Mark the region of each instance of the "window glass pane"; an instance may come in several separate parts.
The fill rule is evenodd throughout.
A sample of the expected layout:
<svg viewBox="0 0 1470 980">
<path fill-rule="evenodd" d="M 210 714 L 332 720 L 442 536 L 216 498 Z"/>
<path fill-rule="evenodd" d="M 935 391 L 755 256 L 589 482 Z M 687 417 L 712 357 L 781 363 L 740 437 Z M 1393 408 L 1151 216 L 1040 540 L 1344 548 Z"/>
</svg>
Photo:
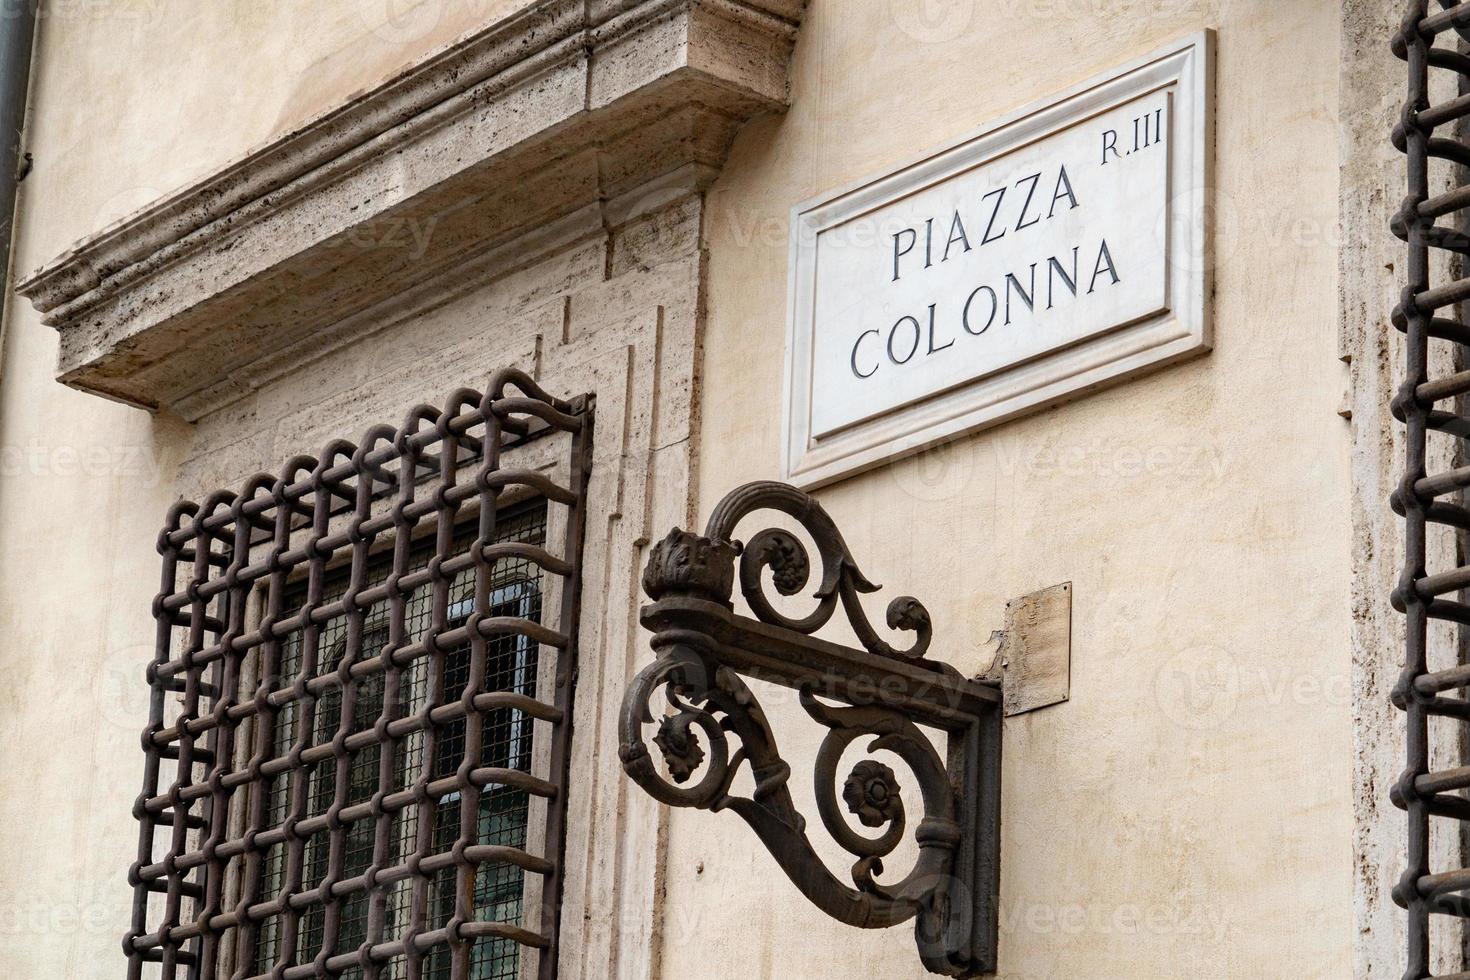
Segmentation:
<svg viewBox="0 0 1470 980">
<path fill-rule="evenodd" d="M 535 696 L 538 644 L 517 633 L 497 633 L 487 637 L 484 691 L 509 691 Z M 531 720 L 522 711 L 501 707 L 486 712 L 481 719 L 480 766 L 531 771 Z M 541 570 L 527 559 L 501 558 L 493 565 L 490 616 L 541 621 Z M 481 843 L 525 848 L 530 800 L 524 789 L 491 783 L 481 793 L 477 827 Z M 524 872 L 511 864 L 485 863 L 474 870 L 472 895 L 475 919 L 521 924 Z M 520 948 L 509 940 L 481 939 L 472 952 L 470 977 L 474 980 L 516 977 Z M 368 802 L 378 790 L 382 746 L 375 743 L 351 753 L 343 804 Z M 467 723 L 462 716 L 436 728 L 430 778 L 454 775 L 463 758 Z M 343 879 L 361 875 L 372 863 L 376 824 L 372 819 L 351 822 L 343 834 Z M 369 892 L 357 890 L 342 900 L 337 952 L 355 950 L 368 938 Z M 357 683 L 350 732 L 372 731 L 384 707 L 384 676 L 375 673 Z M 336 796 L 336 762 L 331 756 L 306 768 L 307 817 L 325 814 Z M 424 772 L 426 735 L 416 732 L 396 742 L 391 790 L 406 788 Z M 545 508 L 539 505 L 502 517 L 495 540 L 543 544 L 545 536 Z M 347 617 L 337 617 L 321 626 L 316 677 L 333 674 L 347 655 Z M 430 887 L 427 930 L 441 928 L 454 915 L 456 874 L 453 867 L 437 872 Z M 342 691 L 334 688 L 316 700 L 309 745 L 330 745 L 341 721 Z M 458 702 L 470 677 L 470 647 L 466 642 L 443 657 L 441 704 Z M 422 710 L 433 686 L 432 658 L 418 658 L 405 672 L 402 717 Z M 350 654 L 359 662 L 379 655 L 389 640 L 389 603 L 382 602 L 366 613 L 360 649 Z M 431 627 L 433 590 L 427 583 L 411 592 L 404 612 L 407 642 L 422 642 Z M 434 852 L 449 851 L 459 834 L 460 794 L 452 792 L 435 806 Z M 330 834 L 324 829 L 306 841 L 302 887 L 315 888 L 329 870 Z M 417 807 L 393 814 L 386 864 L 393 864 L 414 850 Z M 326 908 L 316 903 L 302 917 L 297 963 L 308 963 L 322 949 Z M 397 935 L 406 927 L 413 890 L 410 879 L 391 884 L 385 907 L 385 936 Z M 460 627 L 473 608 L 474 570 L 457 573 L 449 589 L 449 629 Z M 277 713 L 273 733 L 273 755 L 285 755 L 295 742 L 303 706 L 291 699 Z M 283 642 L 277 689 L 289 689 L 302 669 L 305 653 L 302 633 L 293 633 Z M 257 940 L 254 969 L 265 973 L 279 956 L 279 920 L 265 922 Z M 267 827 L 279 826 L 290 811 L 291 779 L 287 773 L 270 783 Z M 266 860 L 263 895 L 276 894 L 285 882 L 287 853 L 277 845 Z M 428 957 L 426 974 L 436 979 L 450 977 L 448 950 L 441 945 Z M 371 563 L 367 585 L 381 584 L 392 570 L 390 552 Z M 347 587 L 347 568 L 333 573 L 324 590 L 324 602 L 339 598 Z M 434 551 L 431 538 L 412 552 L 409 571 L 425 568 Z M 452 553 L 463 554 L 474 541 L 474 527 L 458 532 Z M 304 583 L 291 594 L 286 615 L 298 613 L 305 598 Z M 403 976 L 401 963 L 383 973 L 384 978 Z M 361 972 L 352 968 L 341 976 L 355 979 Z"/>
</svg>

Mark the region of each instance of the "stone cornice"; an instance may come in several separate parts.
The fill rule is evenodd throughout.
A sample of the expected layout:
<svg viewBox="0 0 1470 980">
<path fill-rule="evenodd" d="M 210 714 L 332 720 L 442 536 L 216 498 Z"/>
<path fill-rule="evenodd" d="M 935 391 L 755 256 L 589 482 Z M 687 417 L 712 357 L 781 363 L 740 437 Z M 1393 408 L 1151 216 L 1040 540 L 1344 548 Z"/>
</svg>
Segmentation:
<svg viewBox="0 0 1470 980">
<path fill-rule="evenodd" d="M 312 334 L 366 311 L 576 210 L 617 198 L 634 212 L 642 185 L 677 180 L 700 188 L 716 175 L 735 131 L 751 115 L 785 107 L 787 64 L 806 0 L 540 0 L 517 14 L 455 44 L 399 76 L 71 248 L 17 286 L 61 335 L 58 376 L 67 385 L 149 408 L 178 407 L 190 418 L 239 396 L 252 365 L 286 349 L 299 351 Z"/>
</svg>

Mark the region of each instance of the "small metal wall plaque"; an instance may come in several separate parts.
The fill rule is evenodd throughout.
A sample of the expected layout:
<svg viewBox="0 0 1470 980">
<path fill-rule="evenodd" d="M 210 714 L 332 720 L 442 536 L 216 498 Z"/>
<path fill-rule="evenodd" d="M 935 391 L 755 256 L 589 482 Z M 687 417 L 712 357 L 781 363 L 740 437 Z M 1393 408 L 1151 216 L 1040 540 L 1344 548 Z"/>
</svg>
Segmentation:
<svg viewBox="0 0 1470 980">
<path fill-rule="evenodd" d="M 1008 717 L 1067 701 L 1070 697 L 1071 583 L 1063 583 L 1009 601 L 1006 606 L 1006 619 L 996 667 L 992 669 L 991 677 L 998 675 L 1003 682 L 1004 714 Z"/>
</svg>

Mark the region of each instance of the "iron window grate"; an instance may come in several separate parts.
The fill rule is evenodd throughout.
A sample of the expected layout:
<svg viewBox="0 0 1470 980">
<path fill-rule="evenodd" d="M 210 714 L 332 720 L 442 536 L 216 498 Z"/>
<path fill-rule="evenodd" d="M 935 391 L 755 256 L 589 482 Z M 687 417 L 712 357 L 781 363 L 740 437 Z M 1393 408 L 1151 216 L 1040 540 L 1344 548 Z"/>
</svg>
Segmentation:
<svg viewBox="0 0 1470 980">
<path fill-rule="evenodd" d="M 241 489 L 174 505 L 158 543 L 163 560 L 149 722 L 143 734 L 146 780 L 134 811 L 141 823 L 131 930 L 125 940 L 130 978 L 307 977 L 454 980 L 555 976 L 581 540 L 591 432 L 590 400 L 560 401 L 514 370 L 495 375 L 485 395 L 461 388 L 441 410 L 420 405 L 399 428 L 375 426 L 358 445 L 334 441 L 318 456 L 290 459 L 278 478 L 258 474 Z M 555 438 L 553 463 L 516 467 L 546 437 Z"/>
<path fill-rule="evenodd" d="M 505 633 L 487 637 L 487 670 L 482 689 L 534 696 L 539 646 L 521 634 Z M 517 708 L 493 708 L 483 718 L 481 764 L 531 772 L 531 718 Z M 540 621 L 539 569 L 530 560 L 515 556 L 496 560 L 493 567 L 490 614 Z M 482 843 L 525 849 L 530 806 L 526 789 L 496 785 L 480 796 Z M 504 922 L 520 921 L 524 871 L 504 862 L 485 862 L 477 871 L 475 909 L 481 917 Z M 471 953 L 470 976 L 480 980 L 518 976 L 519 948 L 513 941 L 495 939 L 481 941 Z M 345 804 L 368 802 L 378 785 L 383 746 L 375 742 L 349 754 Z M 338 947 L 355 950 L 366 938 L 370 895 L 362 890 L 344 897 L 338 932 Z M 347 827 L 343 872 L 348 878 L 363 874 L 371 863 L 375 842 L 374 826 L 362 820 Z M 350 726 L 353 733 L 370 729 L 383 710 L 383 676 L 371 675 L 359 682 Z M 545 513 L 544 506 L 500 522 L 494 541 L 544 545 Z M 409 774 L 423 771 L 423 732 L 413 732 L 396 744 L 392 764 L 392 791 L 407 789 Z M 333 758 L 308 766 L 308 816 L 324 815 L 335 797 Z M 432 622 L 432 590 L 427 582 L 407 595 L 404 632 L 410 642 L 421 642 Z M 451 776 L 463 751 L 465 719 L 454 719 L 442 728 L 431 776 Z M 412 715 L 426 703 L 431 663 L 424 657 L 410 664 L 401 681 L 405 713 Z M 430 888 L 429 928 L 441 928 L 453 914 L 453 868 L 434 875 Z M 336 671 L 346 652 L 346 622 L 336 618 L 325 625 L 317 645 L 331 654 L 317 663 L 317 677 Z M 327 691 L 317 702 L 311 742 L 318 745 L 331 740 L 340 717 L 341 691 Z M 391 815 L 386 849 L 390 860 L 406 860 L 415 838 L 415 814 L 399 812 Z M 280 955 L 280 916 L 262 922 L 255 944 L 255 972 L 267 974 Z M 455 574 L 450 585 L 449 627 L 458 627 L 472 609 L 473 568 Z M 452 848 L 459 815 L 457 792 L 439 800 L 434 814 L 436 850 Z M 297 959 L 310 959 L 323 947 L 324 906 L 309 907 L 299 925 L 304 940 Z M 363 627 L 362 652 L 381 651 L 388 641 L 388 606 L 381 604 L 370 609 Z M 445 690 L 462 690 L 467 682 L 471 649 L 463 643 L 446 654 L 442 666 Z M 292 700 L 277 713 L 272 752 L 279 757 L 288 753 L 296 737 L 299 705 Z M 302 634 L 287 637 L 279 676 L 271 681 L 277 690 L 302 673 Z M 328 870 L 329 848 L 324 835 L 314 835 L 305 846 L 306 881 L 321 880 Z M 407 880 L 389 886 L 385 918 L 388 929 L 405 925 L 410 908 Z M 266 828 L 280 826 L 290 809 L 287 781 L 279 776 L 269 784 Z M 267 893 L 278 891 L 285 872 L 285 853 L 279 844 L 267 855 Z M 369 564 L 368 585 L 380 585 L 392 569 L 391 555 L 383 555 Z M 434 553 L 431 540 L 412 548 L 408 572 L 423 570 Z M 327 586 L 325 600 L 339 600 L 349 580 L 341 570 Z M 464 554 L 474 542 L 474 527 L 457 532 L 452 554 Z M 436 979 L 450 976 L 447 959 L 437 950 L 428 974 Z M 288 613 L 299 613 L 306 589 L 299 585 L 287 605 Z M 389 963 L 382 980 L 403 977 L 402 963 Z M 355 968 L 341 975 L 354 980 L 363 974 Z"/>
<path fill-rule="evenodd" d="M 1463 722 L 1470 719 L 1470 669 L 1465 656 L 1465 626 L 1470 624 L 1469 512 L 1464 493 L 1470 486 L 1470 369 L 1470 331 L 1465 304 L 1470 298 L 1470 234 L 1470 144 L 1465 135 L 1470 113 L 1470 2 L 1410 0 L 1392 49 L 1408 66 L 1408 96 L 1392 141 L 1407 157 L 1407 195 L 1392 222 L 1393 232 L 1408 244 L 1403 291 L 1392 322 L 1404 335 L 1404 373 L 1391 410 L 1404 427 L 1405 464 L 1391 504 L 1404 520 L 1404 565 L 1391 601 L 1406 617 L 1404 666 L 1393 693 L 1394 704 L 1406 713 L 1406 767 L 1392 791 L 1393 802 L 1407 813 L 1406 866 L 1392 894 L 1408 914 L 1405 978 L 1470 977 L 1470 973 L 1435 974 L 1433 949 L 1455 946 L 1457 935 L 1434 942 L 1432 922 L 1470 919 L 1470 873 L 1463 852 L 1463 830 L 1470 817 L 1470 767 L 1462 766 Z"/>
</svg>

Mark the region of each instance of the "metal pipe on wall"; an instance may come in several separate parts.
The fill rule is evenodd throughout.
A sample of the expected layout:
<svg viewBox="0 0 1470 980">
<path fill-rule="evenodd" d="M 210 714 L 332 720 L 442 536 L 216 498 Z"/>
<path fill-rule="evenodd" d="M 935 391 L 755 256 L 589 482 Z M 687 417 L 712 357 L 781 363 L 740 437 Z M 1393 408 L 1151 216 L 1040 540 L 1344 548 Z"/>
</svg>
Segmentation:
<svg viewBox="0 0 1470 980">
<path fill-rule="evenodd" d="M 37 15 L 41 0 L 0 0 L 0 268 L 3 272 L 7 295 L 9 291 L 15 208 L 23 156 L 23 139 Z M 8 319 L 8 294 L 5 306 L 0 308 L 0 368 L 3 368 L 5 335 Z"/>
</svg>

